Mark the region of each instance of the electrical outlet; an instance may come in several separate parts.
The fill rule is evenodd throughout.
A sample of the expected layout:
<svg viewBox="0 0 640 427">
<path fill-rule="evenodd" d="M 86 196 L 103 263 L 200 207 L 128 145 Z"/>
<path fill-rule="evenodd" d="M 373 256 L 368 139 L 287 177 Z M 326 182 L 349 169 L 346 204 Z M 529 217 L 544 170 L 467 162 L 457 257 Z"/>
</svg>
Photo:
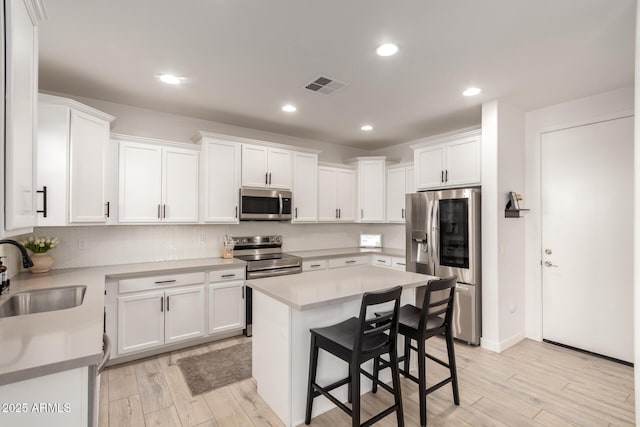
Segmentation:
<svg viewBox="0 0 640 427">
<path fill-rule="evenodd" d="M 78 250 L 82 250 L 81 251 L 86 249 L 86 240 L 84 239 L 79 239 L 78 242 Z"/>
</svg>

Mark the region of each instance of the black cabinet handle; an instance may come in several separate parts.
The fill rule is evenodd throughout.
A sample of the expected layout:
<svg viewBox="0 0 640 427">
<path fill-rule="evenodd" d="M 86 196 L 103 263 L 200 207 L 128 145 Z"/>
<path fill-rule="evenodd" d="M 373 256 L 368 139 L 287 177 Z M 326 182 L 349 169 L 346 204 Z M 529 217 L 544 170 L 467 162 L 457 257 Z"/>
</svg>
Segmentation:
<svg viewBox="0 0 640 427">
<path fill-rule="evenodd" d="M 235 209 L 235 218 L 238 218 L 238 206 L 236 206 Z"/>
<path fill-rule="evenodd" d="M 161 305 L 160 303 L 161 312 L 164 312 L 164 297 L 161 297 Z"/>
<path fill-rule="evenodd" d="M 444 183 L 444 171 L 441 171 L 441 182 Z"/>
<path fill-rule="evenodd" d="M 336 209 L 336 211 L 335 218 L 338 219 L 339 217 L 339 212 L 338 214 L 339 210 L 340 209 Z"/>
<path fill-rule="evenodd" d="M 235 274 L 225 274 L 220 276 L 223 278 L 232 277 L 235 277 Z"/>
<path fill-rule="evenodd" d="M 170 296 L 167 296 L 166 301 L 166 307 L 167 311 L 170 311 Z"/>
<path fill-rule="evenodd" d="M 47 216 L 47 186 L 43 186 L 43 190 L 37 190 L 37 193 L 41 193 L 43 196 L 43 209 L 41 210 L 37 210 L 36 213 L 42 213 L 44 218 L 48 217 Z"/>
<path fill-rule="evenodd" d="M 355 263 L 357 261 L 353 260 L 348 260 L 344 262 L 347 264 Z"/>
<path fill-rule="evenodd" d="M 269 184 L 268 183 L 268 172 L 266 172 L 265 175 L 265 185 Z"/>
<path fill-rule="evenodd" d="M 153 283 L 157 284 L 161 284 L 174 283 L 177 281 L 174 279 L 172 280 L 156 281 Z"/>
<path fill-rule="evenodd" d="M 401 216 L 403 220 L 405 217 L 405 210 L 403 207 L 402 209 Z"/>
<path fill-rule="evenodd" d="M 161 219 L 161 206 L 159 203 L 157 206 L 157 215 L 158 219 Z"/>
<path fill-rule="evenodd" d="M 341 208 L 339 208 L 338 211 L 338 217 L 340 220 L 341 216 Z"/>
<path fill-rule="evenodd" d="M 445 182 L 448 182 L 448 170 L 445 170 Z"/>
<path fill-rule="evenodd" d="M 106 212 L 105 214 L 108 219 L 110 216 L 110 202 L 106 202 L 105 204 L 106 208 Z"/>
<path fill-rule="evenodd" d="M 272 181 L 272 177 L 271 175 L 273 174 L 269 173 L 269 185 L 271 185 Z"/>
<path fill-rule="evenodd" d="M 322 266 L 319 264 L 314 264 L 309 266 L 312 268 L 317 268 Z"/>
<path fill-rule="evenodd" d="M 298 210 L 296 206 L 295 211 L 295 217 L 297 220 L 298 216 Z"/>
</svg>

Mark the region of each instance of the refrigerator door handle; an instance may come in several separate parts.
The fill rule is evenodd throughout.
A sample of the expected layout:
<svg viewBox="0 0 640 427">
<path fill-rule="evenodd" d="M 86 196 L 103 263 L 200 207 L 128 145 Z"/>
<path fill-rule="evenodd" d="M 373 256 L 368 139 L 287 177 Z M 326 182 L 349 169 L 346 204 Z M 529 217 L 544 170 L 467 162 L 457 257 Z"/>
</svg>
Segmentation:
<svg viewBox="0 0 640 427">
<path fill-rule="evenodd" d="M 433 202 L 432 225 L 432 234 L 431 238 L 433 251 L 432 250 L 433 258 L 433 274 L 437 276 L 437 267 L 441 264 L 439 259 L 440 255 L 439 228 L 439 203 L 437 199 Z"/>
</svg>

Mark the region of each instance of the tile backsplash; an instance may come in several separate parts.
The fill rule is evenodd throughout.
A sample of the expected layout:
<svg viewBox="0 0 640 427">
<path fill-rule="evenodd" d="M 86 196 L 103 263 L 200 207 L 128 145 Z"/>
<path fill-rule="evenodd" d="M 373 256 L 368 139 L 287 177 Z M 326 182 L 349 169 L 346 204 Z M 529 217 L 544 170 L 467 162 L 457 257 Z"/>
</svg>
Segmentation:
<svg viewBox="0 0 640 427">
<path fill-rule="evenodd" d="M 69 268 L 208 257 L 219 257 L 222 243 L 225 234 L 236 236 L 266 234 L 282 234 L 284 243 L 283 250 L 288 251 L 352 247 L 358 246 L 360 233 L 383 233 L 383 246 L 393 248 L 404 248 L 404 225 L 398 224 L 297 224 L 270 222 L 244 222 L 236 225 L 137 225 L 58 227 L 41 227 L 35 229 L 34 234 L 41 236 L 57 236 L 60 240 L 60 245 L 49 253 L 57 260 L 54 268 Z"/>
</svg>

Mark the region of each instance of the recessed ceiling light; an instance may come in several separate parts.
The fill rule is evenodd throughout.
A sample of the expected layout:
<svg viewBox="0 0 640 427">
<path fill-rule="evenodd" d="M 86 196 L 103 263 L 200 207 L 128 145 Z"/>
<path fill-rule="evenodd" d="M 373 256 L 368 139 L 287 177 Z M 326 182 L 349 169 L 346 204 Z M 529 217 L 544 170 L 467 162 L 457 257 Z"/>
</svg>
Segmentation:
<svg viewBox="0 0 640 427">
<path fill-rule="evenodd" d="M 468 97 L 477 95 L 481 93 L 482 91 L 480 88 L 472 87 L 465 89 L 462 94 Z"/>
<path fill-rule="evenodd" d="M 282 107 L 282 111 L 287 112 L 294 112 L 298 109 L 293 105 L 291 104 L 287 104 Z"/>
<path fill-rule="evenodd" d="M 373 130 L 373 126 L 369 125 L 363 125 L 362 127 L 361 125 L 361 130 L 364 131 L 369 131 Z"/>
<path fill-rule="evenodd" d="M 397 53 L 398 49 L 398 46 L 394 44 L 390 43 L 386 43 L 381 45 L 376 49 L 376 53 L 380 56 L 391 56 Z"/>
<path fill-rule="evenodd" d="M 168 84 L 172 84 L 174 85 L 179 84 L 184 80 L 186 80 L 184 78 L 175 76 L 170 74 L 164 74 L 158 76 L 161 81 Z"/>
</svg>

